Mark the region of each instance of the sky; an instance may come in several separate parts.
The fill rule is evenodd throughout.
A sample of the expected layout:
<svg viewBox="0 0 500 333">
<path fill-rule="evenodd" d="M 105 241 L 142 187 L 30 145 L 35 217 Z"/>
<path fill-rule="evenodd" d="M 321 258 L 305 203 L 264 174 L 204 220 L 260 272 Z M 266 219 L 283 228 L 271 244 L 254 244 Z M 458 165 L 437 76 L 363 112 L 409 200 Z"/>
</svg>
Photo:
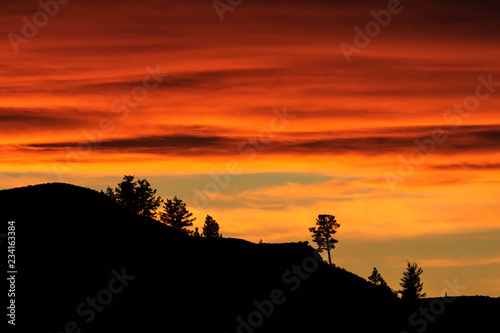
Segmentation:
<svg viewBox="0 0 500 333">
<path fill-rule="evenodd" d="M 332 255 L 334 263 L 366 278 L 375 266 L 395 290 L 409 259 L 424 268 L 422 279 L 427 295 L 487 295 L 500 297 L 500 119 L 500 5 L 497 1 L 431 0 L 351 1 L 189 1 L 48 1 L 21 0 L 1 3 L 0 84 L 0 189 L 60 181 L 100 190 L 117 184 L 126 173 L 147 179 L 162 198 L 180 197 L 197 218 L 194 225 L 201 228 L 207 213 L 217 220 L 224 236 L 272 243 L 311 240 L 309 231 L 319 214 L 333 214 L 341 226 L 336 236 L 339 242 Z M 461 288 L 449 288 L 456 280 Z"/>
</svg>

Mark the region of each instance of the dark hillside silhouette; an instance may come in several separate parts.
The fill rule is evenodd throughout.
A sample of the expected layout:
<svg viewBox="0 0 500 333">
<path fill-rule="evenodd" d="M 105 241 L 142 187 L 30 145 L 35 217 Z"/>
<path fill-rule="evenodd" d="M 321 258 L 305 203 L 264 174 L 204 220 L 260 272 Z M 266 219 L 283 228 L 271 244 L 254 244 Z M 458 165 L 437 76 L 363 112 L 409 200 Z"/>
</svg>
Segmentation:
<svg viewBox="0 0 500 333">
<path fill-rule="evenodd" d="M 66 323 L 73 321 L 85 332 L 237 332 L 239 316 L 248 322 L 248 316 L 264 303 L 262 313 L 269 313 L 266 301 L 272 298 L 273 292 L 281 289 L 283 302 L 275 306 L 270 316 L 262 315 L 263 323 L 253 332 L 393 332 L 410 331 L 408 316 L 414 309 L 405 309 L 394 295 L 345 270 L 314 261 L 315 252 L 307 243 L 257 244 L 238 239 L 224 238 L 189 237 L 183 232 L 151 219 L 130 213 L 106 195 L 89 189 L 65 184 L 55 183 L 0 191 L 1 221 L 16 220 L 16 250 L 18 265 L 16 329 L 20 332 L 64 332 Z M 493 327 L 500 308 L 500 300 L 485 298 L 461 298 L 450 304 L 435 323 L 430 323 L 426 332 L 448 332 L 443 327 L 459 327 L 452 332 L 488 331 L 483 327 Z M 90 322 L 85 322 L 90 316 L 80 316 L 75 309 L 90 297 L 107 302 L 106 293 L 123 285 L 127 284 L 112 296 L 112 300 L 98 311 Z M 125 273 L 132 280 L 117 282 L 116 274 Z M 478 330 L 459 330 L 473 324 Z"/>
</svg>

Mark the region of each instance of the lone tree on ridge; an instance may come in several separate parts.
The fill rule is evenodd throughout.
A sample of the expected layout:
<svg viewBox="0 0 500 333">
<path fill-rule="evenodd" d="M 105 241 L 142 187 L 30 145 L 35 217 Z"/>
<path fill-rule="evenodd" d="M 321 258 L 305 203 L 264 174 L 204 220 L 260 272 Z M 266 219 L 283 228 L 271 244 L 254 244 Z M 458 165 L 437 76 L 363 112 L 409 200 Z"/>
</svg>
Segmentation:
<svg viewBox="0 0 500 333">
<path fill-rule="evenodd" d="M 312 234 L 313 241 L 318 244 L 318 252 L 322 253 L 325 249 L 328 254 L 328 260 L 330 265 L 332 264 L 331 259 L 331 251 L 335 248 L 335 244 L 339 241 L 331 237 L 337 232 L 336 229 L 340 226 L 335 219 L 333 215 L 322 214 L 324 215 L 318 215 L 316 222 L 316 227 L 312 227 L 308 229 Z"/>
</svg>

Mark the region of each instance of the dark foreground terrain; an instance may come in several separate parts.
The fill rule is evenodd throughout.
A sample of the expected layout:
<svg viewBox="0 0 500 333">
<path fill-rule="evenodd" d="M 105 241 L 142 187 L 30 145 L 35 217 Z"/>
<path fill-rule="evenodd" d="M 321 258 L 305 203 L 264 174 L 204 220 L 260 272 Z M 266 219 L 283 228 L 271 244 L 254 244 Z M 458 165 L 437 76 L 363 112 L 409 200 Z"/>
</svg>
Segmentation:
<svg viewBox="0 0 500 333">
<path fill-rule="evenodd" d="M 407 306 L 390 292 L 340 268 L 331 267 L 315 259 L 314 250 L 306 243 L 270 244 L 254 244 L 240 239 L 211 239 L 187 237 L 158 222 L 132 215 L 120 208 L 105 195 L 92 190 L 71 185 L 55 183 L 0 191 L 0 232 L 6 233 L 7 221 L 15 221 L 16 242 L 15 327 L 8 325 L 9 330 L 21 332 L 239 332 L 414 332 L 426 326 L 425 332 L 499 332 L 500 299 L 484 297 L 461 297 L 441 308 L 436 300 L 432 305 L 439 315 L 426 319 L 418 315 L 411 326 L 409 319 L 413 312 L 431 307 L 432 299 L 426 299 L 413 306 Z M 6 238 L 1 238 L 2 255 L 6 253 Z M 9 318 L 2 314 L 4 325 Z"/>
</svg>

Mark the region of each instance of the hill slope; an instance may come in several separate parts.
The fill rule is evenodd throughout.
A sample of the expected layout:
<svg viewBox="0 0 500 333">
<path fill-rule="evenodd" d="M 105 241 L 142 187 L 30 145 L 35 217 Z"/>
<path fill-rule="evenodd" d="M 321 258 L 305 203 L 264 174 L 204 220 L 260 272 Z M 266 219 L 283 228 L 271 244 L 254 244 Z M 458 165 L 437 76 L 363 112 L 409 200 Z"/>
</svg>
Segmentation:
<svg viewBox="0 0 500 333">
<path fill-rule="evenodd" d="M 331 267 L 314 259 L 314 250 L 305 243 L 273 244 L 257 244 L 235 239 L 210 239 L 187 237 L 160 223 L 133 215 L 123 210 L 104 195 L 92 190 L 66 184 L 54 183 L 0 191 L 2 225 L 14 219 L 16 227 L 16 263 L 18 272 L 16 283 L 16 327 L 19 331 L 72 332 L 155 332 L 335 332 L 398 332 L 408 327 L 408 314 L 414 309 L 403 309 L 399 300 L 391 294 L 342 269 Z M 454 310 L 470 309 L 467 305 L 455 303 L 448 306 L 439 325 L 447 327 L 449 321 L 457 320 Z M 500 308 L 498 302 L 491 300 L 479 302 L 496 312 Z M 493 318 L 483 312 L 481 320 L 487 325 Z M 434 331 L 430 323 L 428 332 Z"/>
</svg>

